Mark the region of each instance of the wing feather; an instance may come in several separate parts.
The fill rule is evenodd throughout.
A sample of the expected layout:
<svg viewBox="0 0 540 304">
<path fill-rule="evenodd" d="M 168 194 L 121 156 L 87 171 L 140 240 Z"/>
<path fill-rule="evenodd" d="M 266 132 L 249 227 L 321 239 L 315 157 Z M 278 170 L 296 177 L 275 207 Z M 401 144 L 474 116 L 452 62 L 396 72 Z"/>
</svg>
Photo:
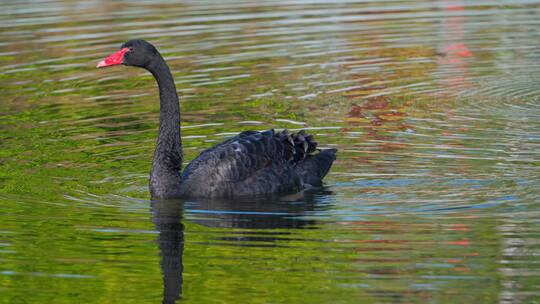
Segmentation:
<svg viewBox="0 0 540 304">
<path fill-rule="evenodd" d="M 264 132 L 246 131 L 219 144 L 214 147 L 204 151 L 186 167 L 182 175 L 182 190 L 189 196 L 216 197 L 230 197 L 243 195 L 266 194 L 299 190 L 302 186 L 302 177 L 311 171 L 305 169 L 314 167 L 315 162 L 299 171 L 295 168 L 312 152 L 316 150 L 316 143 L 311 136 L 302 131 L 295 134 L 289 134 L 287 130 L 277 133 L 273 129 Z M 319 177 L 322 170 L 326 175 L 327 168 L 317 171 Z M 331 163 L 324 166 L 329 167 Z"/>
</svg>

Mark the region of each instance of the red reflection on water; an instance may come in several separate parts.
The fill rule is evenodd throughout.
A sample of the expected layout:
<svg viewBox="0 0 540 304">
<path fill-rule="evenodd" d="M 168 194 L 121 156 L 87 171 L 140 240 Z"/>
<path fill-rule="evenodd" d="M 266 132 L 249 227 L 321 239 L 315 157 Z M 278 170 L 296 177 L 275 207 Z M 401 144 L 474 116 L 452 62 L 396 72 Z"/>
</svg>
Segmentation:
<svg viewBox="0 0 540 304">
<path fill-rule="evenodd" d="M 473 52 L 466 46 L 466 34 L 464 26 L 466 19 L 464 15 L 452 14 L 452 16 L 443 18 L 442 22 L 441 33 L 442 37 L 439 52 L 442 56 L 439 60 L 439 68 L 443 71 L 441 80 L 445 94 L 451 95 L 455 93 L 456 88 L 462 88 L 471 86 L 467 80 L 469 63 L 466 59 L 473 56 Z M 444 10 L 456 12 L 464 11 L 466 9 L 456 1 L 442 1 L 442 7 Z"/>
<path fill-rule="evenodd" d="M 448 10 L 453 11 L 462 11 L 464 10 L 464 6 L 460 5 L 448 5 L 447 8 Z"/>
<path fill-rule="evenodd" d="M 463 224 L 451 224 L 449 229 L 448 227 L 446 230 L 455 231 L 469 231 L 470 229 L 467 225 Z"/>
<path fill-rule="evenodd" d="M 448 45 L 445 49 L 446 53 L 452 55 L 452 57 L 470 57 L 472 56 L 472 52 L 468 49 L 466 45 L 462 43 L 455 43 Z"/>
<path fill-rule="evenodd" d="M 452 241 L 445 242 L 447 243 L 445 244 L 452 245 L 457 245 L 466 247 L 470 245 L 469 240 L 465 239 L 464 240 Z"/>
</svg>

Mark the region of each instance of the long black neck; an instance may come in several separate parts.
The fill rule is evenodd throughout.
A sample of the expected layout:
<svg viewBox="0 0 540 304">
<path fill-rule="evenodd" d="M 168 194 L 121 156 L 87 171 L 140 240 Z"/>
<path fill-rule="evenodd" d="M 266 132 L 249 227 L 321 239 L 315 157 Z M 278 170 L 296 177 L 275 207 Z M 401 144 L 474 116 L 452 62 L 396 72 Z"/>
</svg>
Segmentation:
<svg viewBox="0 0 540 304">
<path fill-rule="evenodd" d="M 181 178 L 182 154 L 182 148 L 180 132 L 180 110 L 179 101 L 174 80 L 166 63 L 162 57 L 158 55 L 147 68 L 152 74 L 158 83 L 160 98 L 160 118 L 159 133 L 154 154 L 151 174 L 150 177 L 150 191 L 152 198 L 175 198 L 180 189 Z"/>
</svg>

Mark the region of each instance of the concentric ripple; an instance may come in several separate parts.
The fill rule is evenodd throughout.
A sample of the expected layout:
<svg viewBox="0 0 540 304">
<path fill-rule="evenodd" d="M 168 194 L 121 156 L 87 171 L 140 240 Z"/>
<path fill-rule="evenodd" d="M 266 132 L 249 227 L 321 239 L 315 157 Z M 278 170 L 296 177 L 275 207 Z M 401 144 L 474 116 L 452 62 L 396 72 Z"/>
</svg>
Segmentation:
<svg viewBox="0 0 540 304">
<path fill-rule="evenodd" d="M 0 3 L 0 234 L 0 303 L 172 303 L 180 298 L 189 303 L 427 303 L 529 303 L 538 299 L 538 280 L 540 149 L 540 58 L 538 48 L 540 0 L 493 1 L 304 0 L 222 1 L 10 1 Z M 185 164 L 204 149 L 247 129 L 305 129 L 316 136 L 320 147 L 338 147 L 338 158 L 323 188 L 288 195 L 272 202 L 265 199 L 149 202 L 147 185 L 158 120 L 157 88 L 148 72 L 130 68 L 94 69 L 97 62 L 131 38 L 144 38 L 156 44 L 171 66 L 181 100 Z"/>
</svg>

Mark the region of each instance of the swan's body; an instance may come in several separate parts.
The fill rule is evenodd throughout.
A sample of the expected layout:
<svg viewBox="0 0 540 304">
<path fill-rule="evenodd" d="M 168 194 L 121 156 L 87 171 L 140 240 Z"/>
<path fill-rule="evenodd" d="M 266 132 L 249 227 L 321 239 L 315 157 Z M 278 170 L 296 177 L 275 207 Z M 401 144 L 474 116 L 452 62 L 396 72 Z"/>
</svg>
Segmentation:
<svg viewBox="0 0 540 304">
<path fill-rule="evenodd" d="M 328 149 L 315 153 L 317 143 L 303 131 L 293 134 L 271 130 L 262 132 L 246 131 L 211 148 L 204 151 L 181 172 L 182 158 L 182 151 L 180 131 L 180 113 L 179 102 L 173 78 L 166 63 L 154 46 L 143 40 L 133 40 L 124 44 L 121 49 L 98 64 L 99 67 L 121 64 L 143 67 L 152 73 L 158 83 L 160 95 L 160 125 L 150 178 L 150 191 L 153 198 L 220 197 L 220 198 L 277 194 L 298 191 L 306 187 L 320 185 L 335 159 L 336 149 Z"/>
</svg>

